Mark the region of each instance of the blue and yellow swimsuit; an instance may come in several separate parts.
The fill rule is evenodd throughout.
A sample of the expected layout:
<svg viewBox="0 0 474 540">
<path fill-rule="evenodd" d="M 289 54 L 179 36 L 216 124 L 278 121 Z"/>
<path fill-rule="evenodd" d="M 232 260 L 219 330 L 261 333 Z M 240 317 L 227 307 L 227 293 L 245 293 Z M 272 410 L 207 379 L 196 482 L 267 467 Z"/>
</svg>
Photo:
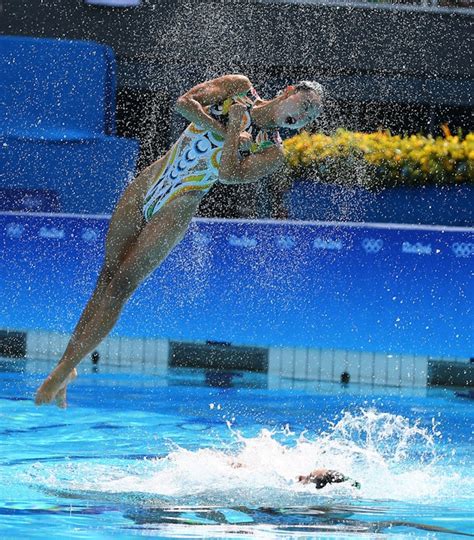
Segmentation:
<svg viewBox="0 0 474 540">
<path fill-rule="evenodd" d="M 145 196 L 143 211 L 148 222 L 165 204 L 186 191 L 196 190 L 208 192 L 214 183 L 218 180 L 220 160 L 224 139 L 211 131 L 198 128 L 195 124 L 191 123 L 172 147 L 158 177 Z M 228 119 L 228 114 L 232 104 L 239 102 L 247 106 L 247 110 L 244 115 L 241 130 L 248 132 L 251 136 L 251 142 L 240 148 L 239 153 L 240 157 L 260 152 L 271 146 L 283 144 L 278 131 L 270 131 L 258 128 L 253 124 L 250 112 L 255 102 L 259 97 L 253 87 L 246 92 L 233 96 L 218 104 L 209 106 L 208 114 L 226 126 Z"/>
</svg>

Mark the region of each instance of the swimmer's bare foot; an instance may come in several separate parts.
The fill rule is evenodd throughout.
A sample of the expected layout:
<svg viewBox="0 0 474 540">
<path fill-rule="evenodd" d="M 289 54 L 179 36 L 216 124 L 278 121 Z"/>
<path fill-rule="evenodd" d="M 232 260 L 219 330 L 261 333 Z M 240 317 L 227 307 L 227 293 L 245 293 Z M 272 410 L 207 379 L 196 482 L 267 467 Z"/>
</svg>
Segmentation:
<svg viewBox="0 0 474 540">
<path fill-rule="evenodd" d="M 59 408 L 67 408 L 66 393 L 67 385 L 77 377 L 77 372 L 75 368 L 67 373 L 62 365 L 60 363 L 45 380 L 38 390 L 35 399 L 35 404 L 38 405 L 48 404 L 54 401 Z"/>
</svg>

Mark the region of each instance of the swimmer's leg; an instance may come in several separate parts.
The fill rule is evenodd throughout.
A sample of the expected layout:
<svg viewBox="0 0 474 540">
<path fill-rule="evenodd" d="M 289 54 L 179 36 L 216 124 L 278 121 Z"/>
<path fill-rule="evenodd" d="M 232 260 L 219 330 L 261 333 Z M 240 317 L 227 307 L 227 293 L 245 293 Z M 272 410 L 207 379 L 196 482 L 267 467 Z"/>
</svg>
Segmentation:
<svg viewBox="0 0 474 540">
<path fill-rule="evenodd" d="M 95 289 L 92 295 L 83 311 L 60 363 L 70 355 L 77 335 L 81 333 L 85 325 L 94 318 L 102 297 L 109 284 L 118 271 L 122 262 L 134 245 L 146 224 L 143 214 L 143 200 L 149 187 L 161 173 L 166 165 L 169 153 L 140 172 L 127 188 L 120 199 L 111 218 L 105 244 L 105 260 L 99 275 Z"/>
<path fill-rule="evenodd" d="M 110 220 L 109 226 L 105 243 L 105 259 L 97 281 L 95 289 L 82 313 L 80 318 L 72 335 L 72 342 L 77 332 L 82 328 L 87 321 L 95 316 L 95 308 L 104 291 L 120 267 L 121 263 L 135 243 L 146 224 L 143 214 L 143 195 L 164 158 L 163 158 L 141 172 L 127 188 L 118 203 Z M 67 348 L 63 356 L 68 354 Z"/>
<path fill-rule="evenodd" d="M 167 256 L 174 247 L 183 237 L 195 212 L 198 202 L 193 196 L 182 196 L 170 202 L 143 228 L 134 244 L 108 283 L 102 282 L 89 303 L 90 308 L 81 319 L 59 364 L 39 389 L 35 400 L 37 404 L 49 403 L 57 397 L 57 405 L 65 407 L 67 379 L 78 363 L 102 341 L 114 326 L 127 300 L 139 285 Z"/>
<path fill-rule="evenodd" d="M 111 218 L 105 243 L 105 259 L 94 290 L 81 315 L 59 364 L 73 352 L 76 339 L 83 329 L 94 317 L 103 295 L 113 277 L 119 269 L 121 261 L 136 241 L 145 225 L 140 199 L 140 195 L 143 190 L 143 186 L 149 185 L 150 168 L 141 172 L 133 182 L 128 186 L 117 205 Z M 64 408 L 66 404 L 66 386 L 77 376 L 76 369 L 65 375 L 63 383 L 56 394 L 55 401 L 58 406 Z M 36 399 L 37 404 L 51 401 L 50 396 L 38 395 Z"/>
</svg>

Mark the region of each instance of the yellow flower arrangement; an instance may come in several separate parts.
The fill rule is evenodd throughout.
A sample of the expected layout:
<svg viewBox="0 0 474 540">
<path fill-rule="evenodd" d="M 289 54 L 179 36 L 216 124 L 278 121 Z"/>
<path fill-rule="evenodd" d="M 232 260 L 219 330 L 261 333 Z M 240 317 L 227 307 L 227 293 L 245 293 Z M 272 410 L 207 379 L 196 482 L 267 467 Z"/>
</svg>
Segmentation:
<svg viewBox="0 0 474 540">
<path fill-rule="evenodd" d="M 362 185 L 371 188 L 379 188 L 400 185 L 451 184 L 474 182 L 474 133 L 468 133 L 465 137 L 451 134 L 447 126 L 443 126 L 443 137 L 424 136 L 420 134 L 407 136 L 393 135 L 386 131 L 370 133 L 354 132 L 340 129 L 332 135 L 303 132 L 285 141 L 284 145 L 287 162 L 291 170 L 331 182 Z"/>
</svg>

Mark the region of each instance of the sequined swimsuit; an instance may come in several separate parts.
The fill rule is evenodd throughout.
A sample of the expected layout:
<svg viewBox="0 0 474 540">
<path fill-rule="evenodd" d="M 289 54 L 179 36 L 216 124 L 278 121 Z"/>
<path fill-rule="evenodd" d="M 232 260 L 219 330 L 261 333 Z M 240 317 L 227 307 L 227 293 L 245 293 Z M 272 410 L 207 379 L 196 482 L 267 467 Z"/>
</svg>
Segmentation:
<svg viewBox="0 0 474 540">
<path fill-rule="evenodd" d="M 185 191 L 198 190 L 207 193 L 218 180 L 220 159 L 224 142 L 223 138 L 209 130 L 199 128 L 192 122 L 182 134 L 171 149 L 154 183 L 145 196 L 143 210 L 145 219 L 149 221 L 164 205 Z M 251 135 L 251 140 L 239 148 L 240 157 L 260 152 L 269 147 L 282 144 L 278 131 L 270 131 L 258 128 L 252 121 L 250 112 L 255 102 L 259 97 L 253 87 L 246 92 L 230 97 L 223 102 L 209 107 L 208 114 L 226 126 L 229 110 L 232 104 L 239 102 L 248 106 L 243 118 L 241 131 L 245 131 Z"/>
</svg>

